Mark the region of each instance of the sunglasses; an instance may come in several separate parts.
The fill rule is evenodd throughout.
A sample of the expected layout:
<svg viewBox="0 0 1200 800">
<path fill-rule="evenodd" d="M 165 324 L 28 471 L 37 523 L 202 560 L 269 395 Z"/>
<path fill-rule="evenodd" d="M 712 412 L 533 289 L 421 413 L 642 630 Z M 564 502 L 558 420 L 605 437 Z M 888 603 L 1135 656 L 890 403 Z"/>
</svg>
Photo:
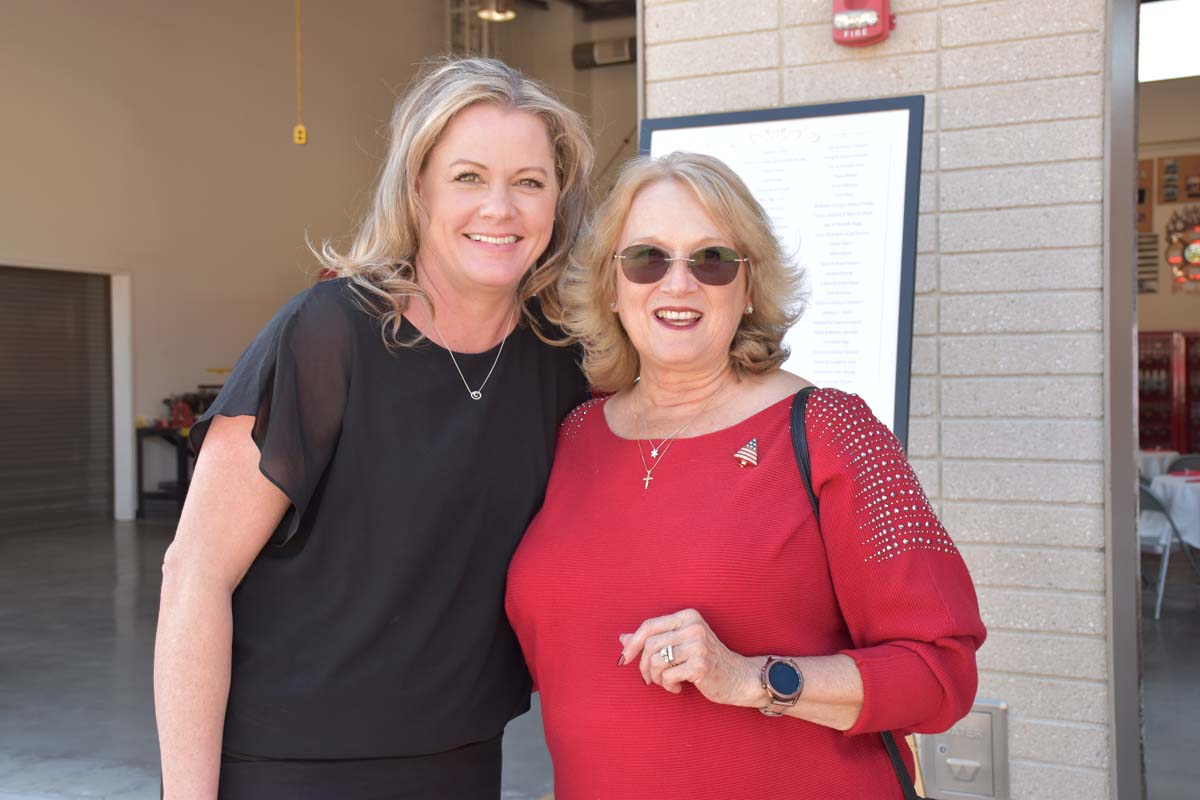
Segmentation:
<svg viewBox="0 0 1200 800">
<path fill-rule="evenodd" d="M 673 257 L 659 247 L 641 244 L 630 246 L 613 257 L 621 262 L 624 275 L 630 282 L 640 284 L 653 284 L 663 279 L 673 261 L 686 261 L 697 282 L 712 286 L 729 285 L 737 276 L 741 263 L 750 259 L 741 257 L 732 248 L 715 246 L 698 249 L 687 257 Z"/>
</svg>

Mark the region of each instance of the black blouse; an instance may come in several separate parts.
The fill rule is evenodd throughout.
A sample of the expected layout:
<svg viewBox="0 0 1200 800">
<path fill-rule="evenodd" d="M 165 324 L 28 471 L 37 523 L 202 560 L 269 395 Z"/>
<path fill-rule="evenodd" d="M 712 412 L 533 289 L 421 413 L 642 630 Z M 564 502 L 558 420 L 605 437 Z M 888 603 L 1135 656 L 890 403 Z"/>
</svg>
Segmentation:
<svg viewBox="0 0 1200 800">
<path fill-rule="evenodd" d="M 261 471 L 289 497 L 292 507 L 233 595 L 232 680 L 224 731 L 226 753 L 273 759 L 337 759 L 424 755 L 496 737 L 510 719 L 528 709 L 530 685 L 520 650 L 504 614 L 503 598 L 507 566 L 527 524 L 542 502 L 560 419 L 587 396 L 575 349 L 547 346 L 525 326 L 511 333 L 481 400 L 471 400 L 446 351 L 430 342 L 389 352 L 381 338 L 379 320 L 356 305 L 344 280 L 322 282 L 289 301 L 246 350 L 212 408 L 192 427 L 192 443 L 200 451 L 211 417 L 253 415 Z M 478 387 L 497 354 L 454 354 L 472 387 Z M 417 333 L 406 320 L 402 337 Z"/>
</svg>

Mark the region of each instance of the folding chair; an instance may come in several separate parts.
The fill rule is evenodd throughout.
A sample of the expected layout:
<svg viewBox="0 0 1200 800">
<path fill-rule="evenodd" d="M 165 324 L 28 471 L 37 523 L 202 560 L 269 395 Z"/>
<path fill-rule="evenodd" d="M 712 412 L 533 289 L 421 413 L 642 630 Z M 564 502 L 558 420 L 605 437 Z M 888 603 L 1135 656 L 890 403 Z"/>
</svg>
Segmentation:
<svg viewBox="0 0 1200 800">
<path fill-rule="evenodd" d="M 1161 556 L 1160 567 L 1157 583 L 1154 620 L 1159 621 L 1170 554 L 1174 549 L 1182 549 L 1193 570 L 1200 576 L 1200 569 L 1170 515 L 1157 496 L 1152 493 L 1145 485 L 1141 485 L 1139 499 L 1140 511 L 1148 511 L 1154 513 L 1160 513 L 1167 519 L 1168 527 L 1161 536 L 1149 536 L 1138 533 L 1142 552 L 1150 552 Z"/>
</svg>

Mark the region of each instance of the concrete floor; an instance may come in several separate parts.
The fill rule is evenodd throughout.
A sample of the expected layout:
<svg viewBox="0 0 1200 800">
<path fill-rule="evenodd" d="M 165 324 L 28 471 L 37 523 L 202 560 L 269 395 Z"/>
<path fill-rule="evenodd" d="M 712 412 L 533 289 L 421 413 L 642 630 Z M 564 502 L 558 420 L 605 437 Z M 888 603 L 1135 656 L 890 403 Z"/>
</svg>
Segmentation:
<svg viewBox="0 0 1200 800">
<path fill-rule="evenodd" d="M 1157 623 L 1153 619 L 1154 591 L 1143 592 L 1143 636 L 1144 745 L 1147 776 L 1148 800 L 1192 800 L 1200 796 L 1200 689 L 1200 583 L 1182 556 L 1172 555 L 1161 618 Z M 1143 574 L 1157 578 L 1159 562 L 1156 556 L 1143 556 Z"/>
<path fill-rule="evenodd" d="M 0 800 L 61 800 L 65 798 L 110 798 L 114 800 L 149 800 L 159 797 L 159 771 L 152 696 L 152 658 L 162 557 L 172 535 L 173 522 L 116 523 L 24 534 L 0 533 Z M 504 741 L 504 800 L 536 800 L 552 791 L 551 765 L 542 738 L 539 710 L 535 709 L 509 725 Z"/>
<path fill-rule="evenodd" d="M 158 797 L 158 759 L 151 691 L 152 655 L 162 556 L 173 530 L 170 522 L 146 522 L 135 524 L 118 523 L 26 534 L 0 534 L 0 800 L 54 800 L 101 797 L 116 800 L 150 800 Z M 1192 800 L 1200 791 L 1200 647 L 1200 587 L 1172 569 L 1183 582 L 1169 583 L 1161 622 L 1144 617 L 1145 723 L 1149 800 Z M 533 800 L 547 796 L 553 787 L 537 707 L 510 725 L 505 738 L 504 800 Z M 1152 610 L 1153 593 L 1145 594 L 1144 606 Z"/>
</svg>

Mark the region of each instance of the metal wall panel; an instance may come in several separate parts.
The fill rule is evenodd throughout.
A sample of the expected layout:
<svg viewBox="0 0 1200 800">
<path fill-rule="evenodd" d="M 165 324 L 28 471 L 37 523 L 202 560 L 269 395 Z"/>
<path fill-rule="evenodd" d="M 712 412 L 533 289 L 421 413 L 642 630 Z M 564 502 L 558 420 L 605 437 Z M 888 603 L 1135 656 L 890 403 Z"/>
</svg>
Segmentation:
<svg viewBox="0 0 1200 800">
<path fill-rule="evenodd" d="M 0 266 L 0 533 L 65 526 L 112 518 L 113 487 L 111 323 L 109 276 Z"/>
</svg>

